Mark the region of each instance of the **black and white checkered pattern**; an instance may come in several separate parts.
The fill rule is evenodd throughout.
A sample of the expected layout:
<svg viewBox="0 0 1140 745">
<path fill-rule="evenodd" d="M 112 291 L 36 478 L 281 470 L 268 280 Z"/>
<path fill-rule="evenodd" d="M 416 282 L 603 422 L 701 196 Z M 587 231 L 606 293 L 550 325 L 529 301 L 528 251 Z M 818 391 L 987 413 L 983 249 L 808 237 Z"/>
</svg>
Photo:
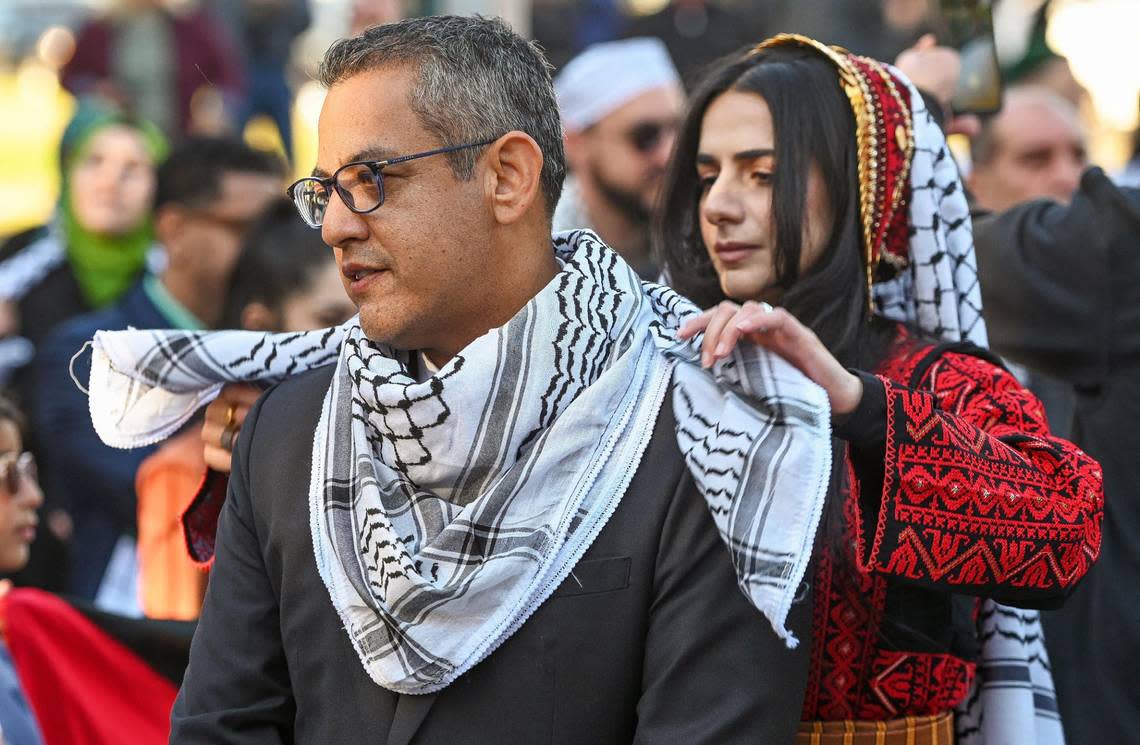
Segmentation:
<svg viewBox="0 0 1140 745">
<path fill-rule="evenodd" d="M 942 133 L 917 90 L 908 84 L 913 113 L 915 148 L 910 174 L 911 194 L 909 208 L 909 264 L 896 278 L 874 284 L 873 295 L 877 312 L 883 316 L 922 329 L 926 334 L 949 341 L 968 339 L 983 347 L 987 343 L 968 205 L 958 171 Z"/>
<path fill-rule="evenodd" d="M 276 380 L 334 357 L 338 363 L 314 438 L 310 515 L 316 559 L 323 581 L 365 668 L 376 682 L 396 692 L 425 693 L 441 689 L 490 653 L 517 629 L 567 576 L 616 508 L 634 474 L 672 379 L 679 445 L 733 557 L 742 589 L 784 637 L 787 612 L 809 560 L 830 474 L 829 410 L 824 392 L 786 362 L 760 349 L 743 349 L 711 372 L 700 369 L 698 344 L 676 339 L 679 324 L 699 310 L 668 288 L 642 282 L 625 262 L 587 230 L 555 235 L 554 248 L 563 268 L 557 277 L 506 324 L 475 340 L 426 381 L 410 377 L 407 355 L 366 339 L 356 319 L 341 328 L 291 335 L 133 331 L 100 333 L 93 342 L 92 411 L 99 433 L 111 444 L 128 447 L 170 433 L 227 380 Z"/>
</svg>

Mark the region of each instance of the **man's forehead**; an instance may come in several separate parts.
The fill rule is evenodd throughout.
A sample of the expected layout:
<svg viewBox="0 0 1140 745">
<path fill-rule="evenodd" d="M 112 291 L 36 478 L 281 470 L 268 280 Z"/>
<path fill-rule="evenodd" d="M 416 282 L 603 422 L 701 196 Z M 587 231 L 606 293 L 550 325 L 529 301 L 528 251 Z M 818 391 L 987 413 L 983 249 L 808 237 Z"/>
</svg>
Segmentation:
<svg viewBox="0 0 1140 745">
<path fill-rule="evenodd" d="M 1006 108 L 999 116 L 997 124 L 1002 139 L 1014 144 L 1021 140 L 1029 138 L 1083 142 L 1084 133 L 1076 110 L 1068 111 L 1067 104 L 1045 97 L 1023 95 L 1007 101 Z"/>
<path fill-rule="evenodd" d="M 405 67 L 385 66 L 355 74 L 335 84 L 327 91 L 318 122 L 318 157 L 315 171 L 324 174 L 347 162 L 364 159 L 378 160 L 401 154 L 422 129 L 414 113 L 407 104 L 407 93 L 415 81 L 414 73 Z"/>
</svg>

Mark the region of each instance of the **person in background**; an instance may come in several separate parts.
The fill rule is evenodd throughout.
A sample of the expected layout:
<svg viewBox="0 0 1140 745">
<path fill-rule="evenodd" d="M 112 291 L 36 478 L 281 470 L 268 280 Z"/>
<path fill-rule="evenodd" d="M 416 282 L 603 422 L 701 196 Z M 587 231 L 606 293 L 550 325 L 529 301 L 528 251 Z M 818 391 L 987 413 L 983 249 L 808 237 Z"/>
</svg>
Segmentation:
<svg viewBox="0 0 1140 745">
<path fill-rule="evenodd" d="M 1024 86 L 1007 90 L 1000 112 L 987 120 L 971 141 L 971 169 L 966 180 L 977 210 L 1001 212 L 1031 200 L 1045 198 L 1067 204 L 1080 183 L 1082 170 L 1088 165 L 1085 135 L 1075 106 L 1049 89 L 1038 86 Z M 1044 404 L 1051 427 L 1059 436 L 1069 436 L 1074 414 L 1074 401 L 1071 385 L 1039 370 L 1031 368 L 1017 371 L 1026 384 Z M 992 289 L 1006 285 L 1022 285 L 1023 276 L 986 260 L 981 265 L 980 279 L 983 288 Z M 1007 354 L 1004 336 L 994 340 L 993 349 L 1000 354 Z"/>
<path fill-rule="evenodd" d="M 1103 499 L 1099 465 L 1076 446 L 1051 435 L 1037 400 L 978 346 L 986 341 L 965 196 L 944 138 L 917 91 L 885 65 L 800 36 L 780 35 L 721 65 L 692 96 L 668 178 L 657 233 L 671 284 L 709 310 L 681 331 L 687 337 L 703 332 L 703 361 L 709 366 L 732 357 L 743 340 L 772 350 L 819 384 L 829 397 L 835 436 L 841 441 L 812 584 L 813 619 L 810 673 L 798 743 L 955 743 L 955 708 L 967 702 L 976 666 L 998 661 L 1027 683 L 1035 672 L 1048 673 L 1031 642 L 1016 655 L 980 654 L 986 630 L 975 625 L 979 607 L 1002 612 L 994 601 L 1028 608 L 1059 605 L 1088 571 L 1098 553 Z M 986 728 L 1007 726 L 1023 744 L 1033 742 L 1034 711 L 1045 692 L 1022 684 L 1020 706 L 984 694 Z M 1036 725 L 1059 736 L 1054 710 L 1042 702 Z M 1008 541 L 1018 542 L 1017 559 L 1007 554 Z"/>
<path fill-rule="evenodd" d="M 218 134 L 232 127 L 247 89 L 241 57 L 230 34 L 211 13 L 193 3 L 176 3 L 165 0 L 117 0 L 103 16 L 89 20 L 77 33 L 75 54 L 61 71 L 61 83 L 71 94 L 99 96 L 157 125 L 172 140 L 192 133 Z"/>
<path fill-rule="evenodd" d="M 1012 359 L 1065 383 L 1074 394 L 1073 440 L 1102 464 L 1105 488 L 1105 511 L 1101 557 L 1087 579 L 1060 610 L 1042 615 L 1067 743 L 1133 742 L 1140 727 L 1140 689 L 1136 685 L 1136 660 L 1140 658 L 1140 602 L 1130 589 L 1140 575 L 1140 501 L 1137 497 L 1140 475 L 1140 306 L 1140 189 L 1116 187 L 1098 167 L 1087 170 L 1068 203 L 1040 199 L 975 219 L 974 232 L 981 275 L 1010 280 L 982 282 L 982 291 L 993 345 Z"/>
<path fill-rule="evenodd" d="M 339 325 L 356 312 L 344 290 L 340 272 L 329 248 L 321 241 L 320 236 L 298 220 L 293 204 L 284 198 L 272 204 L 250 231 L 234 269 L 218 328 L 259 331 L 296 332 Z M 203 482 L 206 466 L 198 430 L 202 423 L 195 419 L 183 432 L 170 439 L 140 465 L 136 479 L 138 502 L 138 541 L 141 603 L 144 614 L 150 618 L 195 619 L 200 610 L 206 575 L 188 556 L 180 519 Z M 248 385 L 249 392 L 254 399 L 262 390 Z"/>
<path fill-rule="evenodd" d="M 161 262 L 162 251 L 154 241 L 150 212 L 155 186 L 155 168 L 166 152 L 165 140 L 155 127 L 90 100 L 81 100 L 63 135 L 60 148 L 61 191 L 52 221 L 9 238 L 0 250 L 0 387 L 26 407 L 36 381 L 29 367 L 37 346 L 61 321 L 114 303 L 135 283 L 147 264 Z M 39 532 L 30 563 L 12 579 L 18 584 L 63 591 L 66 572 L 66 546 L 72 527 L 66 512 L 50 501 L 44 508 L 45 529 Z M 39 453 L 41 444 L 35 431 L 27 431 L 28 450 Z"/>
<path fill-rule="evenodd" d="M 0 575 L 9 575 L 22 569 L 27 563 L 39 520 L 37 513 L 44 500 L 37 482 L 34 461 L 23 445 L 24 417 L 10 400 L 0 396 Z M 43 739 L 39 725 L 29 705 L 5 637 L 4 625 L 0 622 L 0 741 L 8 745 L 41 745 Z M 11 588 L 10 580 L 1 580 L 0 585 L 0 607 L 4 603 Z"/>
<path fill-rule="evenodd" d="M 581 228 L 593 229 L 646 279 L 656 279 L 659 270 L 651 258 L 649 234 L 650 216 L 661 186 L 685 99 L 680 80 L 663 43 L 656 39 L 637 38 L 594 45 L 569 62 L 553 81 L 564 128 L 566 161 L 570 171 L 554 219 L 554 231 Z"/>
<path fill-rule="evenodd" d="M 63 133 L 60 149 L 61 192 L 52 222 L 11 236 L 0 248 L 0 300 L 4 307 L 4 336 L 8 341 L 18 337 L 30 343 L 22 354 L 0 360 L 0 373 L 8 382 L 30 358 L 33 348 L 59 323 L 75 315 L 108 306 L 122 296 L 137 280 L 149 260 L 161 260 L 161 252 L 154 243 L 151 210 L 155 186 L 155 169 L 167 151 L 164 138 L 152 125 L 125 115 L 95 100 L 83 99 Z M 27 396 L 21 380 L 14 383 L 19 396 Z"/>
<path fill-rule="evenodd" d="M 129 610 L 135 606 L 132 541 L 119 542 L 136 531 L 135 473 L 147 452 L 118 450 L 103 446 L 92 427 L 86 396 L 74 383 L 73 374 L 86 381 L 87 358 L 72 361 L 97 330 L 133 327 L 199 329 L 218 324 L 232 268 L 237 259 L 241 240 L 260 213 L 280 192 L 284 171 L 278 157 L 251 149 L 240 141 L 221 138 L 190 138 L 178 146 L 159 169 L 154 207 L 155 235 L 166 251 L 167 265 L 160 275 L 146 274 L 119 301 L 100 311 L 75 318 L 56 328 L 41 345 L 32 366 L 36 381 L 29 409 L 34 429 L 44 440 L 40 452 L 44 487 L 50 498 L 69 513 L 74 524 L 68 590 L 81 598 L 97 598 L 116 546 L 122 562 L 106 589 L 110 609 Z"/>
<path fill-rule="evenodd" d="M 966 182 L 977 208 L 990 211 L 1004 211 L 1020 203 L 1041 198 L 1067 203 L 1079 185 L 1082 171 L 1088 165 L 1086 137 L 1076 107 L 1048 89 L 1036 86 L 1010 88 L 1005 94 L 1000 112 L 984 120 L 981 129 L 971 140 L 971 167 Z"/>
</svg>

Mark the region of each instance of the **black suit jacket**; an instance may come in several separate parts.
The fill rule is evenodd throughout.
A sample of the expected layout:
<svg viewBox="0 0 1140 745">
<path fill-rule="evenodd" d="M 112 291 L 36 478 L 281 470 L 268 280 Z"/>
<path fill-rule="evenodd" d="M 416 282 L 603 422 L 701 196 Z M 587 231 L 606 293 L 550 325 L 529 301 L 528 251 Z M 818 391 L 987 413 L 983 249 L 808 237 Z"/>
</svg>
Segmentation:
<svg viewBox="0 0 1140 745">
<path fill-rule="evenodd" d="M 263 396 L 243 424 L 218 534 L 216 559 L 185 679 L 173 711 L 172 743 L 373 743 L 380 745 L 492 743 L 605 745 L 611 743 L 791 743 L 798 722 L 807 672 L 806 645 L 789 652 L 738 589 L 730 558 L 684 465 L 675 440 L 671 407 L 665 407 L 627 495 L 571 576 L 537 612 L 493 654 L 440 693 L 422 696 L 398 695 L 370 680 L 351 646 L 316 569 L 309 524 L 308 492 L 312 434 L 332 368 L 322 368 L 282 384 Z M 807 603 L 798 603 L 801 640 L 808 637 Z"/>
</svg>

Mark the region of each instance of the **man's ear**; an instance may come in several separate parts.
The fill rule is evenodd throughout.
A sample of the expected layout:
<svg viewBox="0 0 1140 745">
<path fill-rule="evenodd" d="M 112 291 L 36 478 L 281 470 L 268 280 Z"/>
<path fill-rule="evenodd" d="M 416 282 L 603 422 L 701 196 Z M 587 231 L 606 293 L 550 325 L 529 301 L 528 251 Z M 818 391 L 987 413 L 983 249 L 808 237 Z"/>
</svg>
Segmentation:
<svg viewBox="0 0 1140 745">
<path fill-rule="evenodd" d="M 541 149 L 533 138 L 521 131 L 511 131 L 499 138 L 489 147 L 486 155 L 488 167 L 486 180 L 496 221 L 504 225 L 516 222 L 526 215 L 541 197 L 541 175 L 544 159 Z"/>
<path fill-rule="evenodd" d="M 177 238 L 184 228 L 187 216 L 181 207 L 176 205 L 169 204 L 159 207 L 156 211 L 154 217 L 154 225 L 155 237 L 162 245 L 166 247 L 168 252 L 178 243 Z"/>
</svg>

